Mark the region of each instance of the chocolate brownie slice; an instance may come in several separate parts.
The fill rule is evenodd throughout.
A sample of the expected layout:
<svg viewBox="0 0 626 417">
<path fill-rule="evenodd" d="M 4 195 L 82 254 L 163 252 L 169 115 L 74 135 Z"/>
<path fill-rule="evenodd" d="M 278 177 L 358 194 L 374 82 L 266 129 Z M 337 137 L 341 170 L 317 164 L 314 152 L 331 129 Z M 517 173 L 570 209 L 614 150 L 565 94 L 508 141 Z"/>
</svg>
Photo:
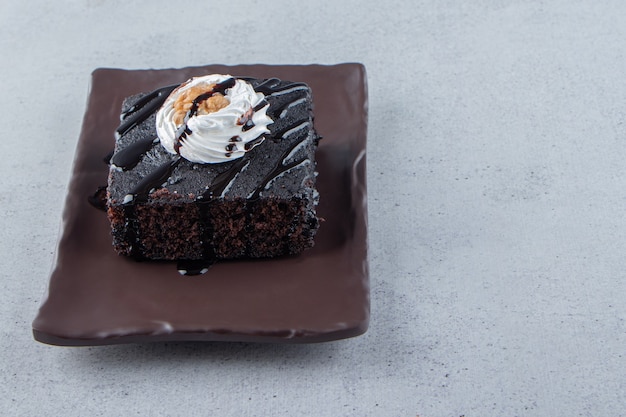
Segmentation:
<svg viewBox="0 0 626 417">
<path fill-rule="evenodd" d="M 170 86 L 128 98 L 124 102 L 109 174 L 107 198 L 107 212 L 111 223 L 114 247 L 118 253 L 140 259 L 174 260 L 254 258 L 296 254 L 312 246 L 319 223 L 315 210 L 318 198 L 315 186 L 315 152 L 319 138 L 314 130 L 311 89 L 305 84 L 273 79 L 257 79 L 234 77 L 214 85 L 213 90 L 195 97 L 185 109 L 186 115 L 174 135 L 174 152 L 162 146 L 157 135 L 157 111 L 178 86 Z M 265 97 L 256 106 L 238 119 L 243 134 L 254 126 L 254 112 L 265 112 L 271 121 L 262 134 L 243 144 L 239 136 L 233 135 L 223 149 L 215 152 L 225 161 L 217 163 L 202 163 L 185 159 L 183 150 L 191 147 L 192 129 L 190 120 L 210 96 L 224 94 L 234 83 L 234 79 L 245 81 Z M 238 153 L 244 155 L 231 160 Z"/>
</svg>

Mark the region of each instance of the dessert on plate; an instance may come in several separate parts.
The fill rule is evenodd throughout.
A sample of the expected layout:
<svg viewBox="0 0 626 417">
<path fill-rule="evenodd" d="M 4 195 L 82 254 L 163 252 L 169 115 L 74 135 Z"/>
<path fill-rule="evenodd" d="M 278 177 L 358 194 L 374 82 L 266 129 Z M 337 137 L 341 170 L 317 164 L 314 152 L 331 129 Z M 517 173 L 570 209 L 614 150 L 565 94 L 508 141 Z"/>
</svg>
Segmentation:
<svg viewBox="0 0 626 417">
<path fill-rule="evenodd" d="M 204 260 L 271 257 L 299 253 L 311 246 L 318 227 L 315 153 L 319 139 L 314 128 L 311 89 L 305 84 L 272 78 L 268 79 L 247 78 L 218 74 L 193 78 L 179 85 L 164 86 L 151 92 L 135 95 L 124 100 L 114 151 L 111 157 L 107 191 L 107 211 L 112 230 L 114 248 L 118 253 L 138 259 L 171 260 Z"/>
<path fill-rule="evenodd" d="M 367 78 L 364 66 L 354 63 L 332 65 L 209 65 L 197 67 L 137 70 L 102 68 L 94 70 L 66 197 L 60 234 L 46 295 L 31 328 L 38 342 L 66 346 L 90 346 L 114 344 L 180 341 L 220 341 L 290 343 L 316 343 L 356 336 L 366 331 L 369 319 L 369 288 L 366 163 L 367 119 Z M 106 203 L 108 174 L 115 177 L 111 188 L 115 209 L 141 212 L 143 221 L 160 204 L 166 212 L 155 219 L 180 223 L 181 229 L 168 238 L 173 243 L 182 236 L 195 236 L 198 223 L 187 228 L 182 216 L 187 211 L 227 207 L 236 191 L 245 209 L 277 193 L 284 200 L 289 193 L 316 202 L 316 193 L 308 184 L 312 176 L 321 199 L 314 212 L 325 221 L 315 234 L 315 246 L 298 255 L 220 263 L 211 268 L 208 279 L 179 279 L 170 262 L 129 262 L 129 256 L 118 256 L 111 246 L 111 225 L 105 214 L 89 206 L 87 197 L 100 187 L 101 191 L 90 199 L 92 204 Z M 205 74 L 249 75 L 257 79 L 244 79 L 270 103 L 265 112 L 272 123 L 252 119 L 263 131 L 262 143 L 243 136 L 236 149 L 246 152 L 241 158 L 214 163 L 191 162 L 183 157 L 193 138 L 180 136 L 180 154 L 168 152 L 156 135 L 156 114 L 170 94 L 184 81 Z M 160 183 L 144 193 L 139 185 L 146 176 L 170 161 L 177 166 Z M 210 183 L 184 185 L 189 172 L 218 170 Z M 124 118 L 112 169 L 101 161 L 116 146 L 113 133 L 119 125 L 122 107 Z M 315 153 L 316 177 L 306 159 L 318 134 L 323 136 Z M 219 97 L 206 104 L 196 103 L 198 113 L 215 111 L 223 100 Z M 256 157 L 267 158 L 267 165 L 256 179 L 252 175 Z M 312 90 L 315 108 L 315 131 L 311 131 L 309 101 Z M 178 108 L 192 109 L 194 100 L 181 99 Z M 268 145 L 285 147 L 276 150 L 282 155 L 269 157 Z M 315 230 L 304 223 L 300 242 Z M 251 216 L 261 217 L 258 211 L 236 217 L 240 222 Z M 265 179 L 284 169 L 288 172 L 273 181 Z M 241 164 L 241 173 L 229 181 L 237 164 Z M 303 81 L 310 89 L 301 84 L 271 79 Z M 287 178 L 307 183 L 286 184 Z M 185 260 L 176 264 L 204 264 Z M 307 209 L 304 217 L 315 221 Z M 186 119 L 184 109 L 176 117 Z M 122 223 L 127 214 L 117 213 Z M 152 186 L 152 178 L 141 185 Z M 195 200 L 207 191 L 206 199 Z M 248 152 L 243 143 L 249 140 Z"/>
</svg>

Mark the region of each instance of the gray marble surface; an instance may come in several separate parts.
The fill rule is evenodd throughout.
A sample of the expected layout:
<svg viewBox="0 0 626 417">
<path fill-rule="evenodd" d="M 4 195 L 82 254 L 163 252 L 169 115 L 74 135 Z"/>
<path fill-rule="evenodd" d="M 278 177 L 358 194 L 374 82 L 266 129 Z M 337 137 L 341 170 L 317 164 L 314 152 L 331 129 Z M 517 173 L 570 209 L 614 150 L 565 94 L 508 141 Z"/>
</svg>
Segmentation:
<svg viewBox="0 0 626 417">
<path fill-rule="evenodd" d="M 626 416 L 626 216 L 626 3 L 619 1 L 349 1 L 340 2 L 240 1 L 191 2 L 94 0 L 49 2 L 6 0 L 0 3 L 0 124 L 4 127 L 0 185 L 0 282 L 2 298 L 0 305 L 0 409 L 8 416 L 170 416 L 193 415 L 245 416 Z M 369 331 L 362 337 L 324 344 L 289 346 L 242 344 L 156 344 L 82 348 L 59 348 L 36 343 L 31 336 L 31 322 L 44 295 L 55 250 L 63 205 L 92 70 L 98 67 L 159 68 L 221 63 L 335 63 L 361 61 L 368 69 L 370 96 L 368 167 L 372 319 Z"/>
</svg>

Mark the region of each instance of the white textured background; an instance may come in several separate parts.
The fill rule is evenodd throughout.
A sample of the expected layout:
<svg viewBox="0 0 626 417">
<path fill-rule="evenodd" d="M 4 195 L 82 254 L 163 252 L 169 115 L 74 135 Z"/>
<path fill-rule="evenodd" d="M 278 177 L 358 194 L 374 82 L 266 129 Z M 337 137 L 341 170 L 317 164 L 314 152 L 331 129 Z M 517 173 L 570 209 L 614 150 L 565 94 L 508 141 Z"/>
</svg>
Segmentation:
<svg viewBox="0 0 626 417">
<path fill-rule="evenodd" d="M 80 0 L 69 1 L 3 0 L 0 5 L 0 124 L 3 128 L 0 180 L 0 332 L 0 413 L 11 416 L 419 416 L 626 416 L 626 168 L 626 3 L 620 0 L 478 1 L 170 1 Z M 238 344 L 158 344 L 84 348 L 58 348 L 35 343 L 29 329 L 45 290 L 57 240 L 63 202 L 88 91 L 90 73 L 95 67 L 156 68 L 222 63 L 337 63 L 348 61 L 364 62 L 369 72 L 370 118 L 368 154 L 372 309 L 371 328 L 363 337 L 325 344 L 293 346 Z"/>
</svg>

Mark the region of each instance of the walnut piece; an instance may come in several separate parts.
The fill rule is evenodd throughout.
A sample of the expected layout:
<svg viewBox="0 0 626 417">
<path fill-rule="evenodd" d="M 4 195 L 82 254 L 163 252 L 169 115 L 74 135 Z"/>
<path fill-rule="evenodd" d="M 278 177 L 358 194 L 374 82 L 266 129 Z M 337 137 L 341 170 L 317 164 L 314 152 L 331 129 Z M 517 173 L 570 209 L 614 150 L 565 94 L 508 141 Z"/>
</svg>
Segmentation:
<svg viewBox="0 0 626 417">
<path fill-rule="evenodd" d="M 192 106 L 194 100 L 201 95 L 212 90 L 216 84 L 211 84 L 207 85 L 198 85 L 185 90 L 176 100 L 173 105 L 175 113 L 174 116 L 174 122 L 177 126 L 183 124 L 186 114 Z M 196 114 L 203 115 L 215 112 L 229 105 L 230 103 L 228 99 L 220 93 L 216 93 L 200 103 Z"/>
</svg>

